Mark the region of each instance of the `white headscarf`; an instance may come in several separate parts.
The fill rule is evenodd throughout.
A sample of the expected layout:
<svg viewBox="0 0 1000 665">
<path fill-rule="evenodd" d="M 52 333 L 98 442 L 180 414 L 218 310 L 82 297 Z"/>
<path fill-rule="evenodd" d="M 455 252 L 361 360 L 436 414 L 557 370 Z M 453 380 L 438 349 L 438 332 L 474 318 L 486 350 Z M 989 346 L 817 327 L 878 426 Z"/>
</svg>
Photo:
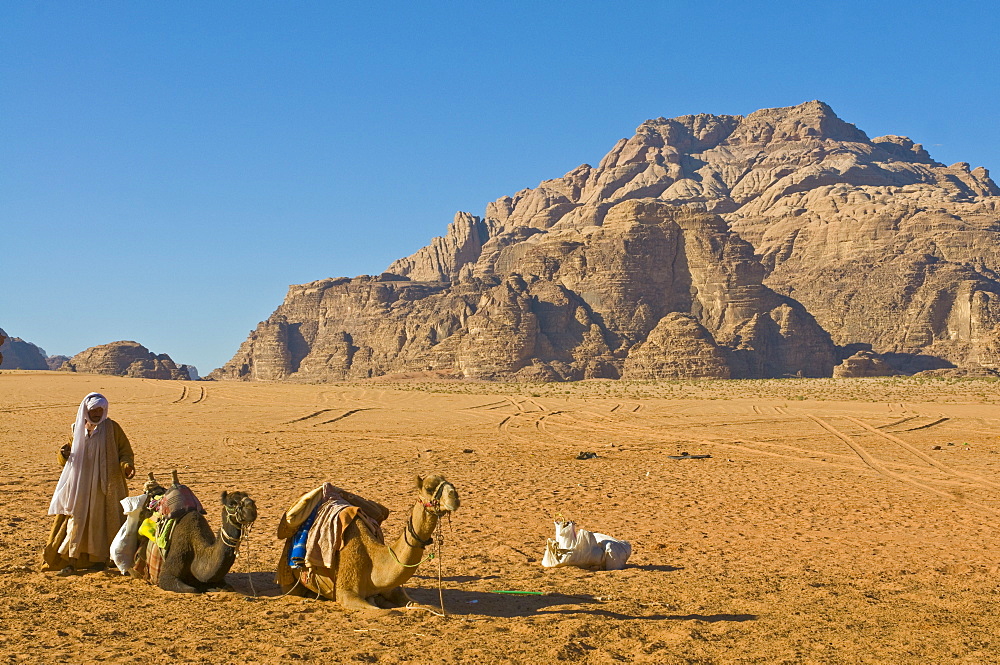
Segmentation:
<svg viewBox="0 0 1000 665">
<path fill-rule="evenodd" d="M 107 491 L 107 471 L 105 437 L 96 435 L 108 416 L 108 400 L 100 393 L 90 393 L 81 402 L 73 428 L 73 441 L 70 455 L 62 471 L 50 504 L 48 515 L 64 514 L 80 520 L 86 516 L 95 482 L 99 483 L 103 490 Z M 103 408 L 103 414 L 91 436 L 87 436 L 88 411 L 97 407 Z"/>
</svg>

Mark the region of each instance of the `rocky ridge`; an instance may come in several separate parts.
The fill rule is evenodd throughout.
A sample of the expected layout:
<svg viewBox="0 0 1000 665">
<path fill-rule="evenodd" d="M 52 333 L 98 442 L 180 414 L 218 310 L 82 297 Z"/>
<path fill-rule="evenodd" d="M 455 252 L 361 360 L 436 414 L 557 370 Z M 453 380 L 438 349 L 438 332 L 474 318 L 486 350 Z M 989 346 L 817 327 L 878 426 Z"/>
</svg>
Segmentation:
<svg viewBox="0 0 1000 665">
<path fill-rule="evenodd" d="M 46 358 L 47 365 L 49 370 L 60 370 L 65 362 L 70 360 L 70 356 L 60 355 L 51 355 Z"/>
<path fill-rule="evenodd" d="M 459 212 L 445 234 L 416 253 L 393 263 L 382 276 L 327 280 L 291 288 L 282 306 L 255 330 L 230 362 L 212 374 L 212 378 L 322 381 L 408 371 L 438 371 L 471 378 L 527 378 L 534 379 L 831 376 L 834 365 L 861 350 L 867 351 L 837 373 L 912 372 L 958 366 L 1000 371 L 1000 191 L 983 168 L 936 163 L 920 145 L 900 136 L 869 137 L 821 102 L 758 111 L 747 116 L 694 115 L 645 121 L 631 139 L 621 139 L 596 168 L 585 164 L 560 177 L 489 203 L 483 218 Z"/>
<path fill-rule="evenodd" d="M 184 380 L 191 380 L 185 365 L 178 366 L 165 354 L 156 355 L 140 344 L 133 341 L 119 341 L 108 344 L 92 347 L 72 357 L 61 366 L 61 370 L 85 373 L 104 374 L 137 378 Z"/>
<path fill-rule="evenodd" d="M 38 370 L 48 369 L 45 352 L 37 346 L 18 337 L 8 337 L 4 331 L 0 328 L 0 369 L 15 369 Z"/>
</svg>

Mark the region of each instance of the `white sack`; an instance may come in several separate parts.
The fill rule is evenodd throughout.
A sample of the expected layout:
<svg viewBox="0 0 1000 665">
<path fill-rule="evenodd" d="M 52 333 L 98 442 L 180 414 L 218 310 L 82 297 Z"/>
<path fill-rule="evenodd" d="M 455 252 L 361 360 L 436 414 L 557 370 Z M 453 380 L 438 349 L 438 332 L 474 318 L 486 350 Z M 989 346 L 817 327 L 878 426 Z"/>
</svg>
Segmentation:
<svg viewBox="0 0 1000 665">
<path fill-rule="evenodd" d="M 631 553 L 631 546 L 628 542 L 613 538 L 604 534 L 596 533 L 577 527 L 573 521 L 565 522 L 555 521 L 556 537 L 548 539 L 542 561 L 543 567 L 573 566 L 593 569 L 614 570 L 623 569 Z"/>
<path fill-rule="evenodd" d="M 632 549 L 629 542 L 613 538 L 604 534 L 594 533 L 594 537 L 602 548 L 604 553 L 604 570 L 620 570 L 624 568 L 628 559 L 632 553 Z"/>
<path fill-rule="evenodd" d="M 138 546 L 138 531 L 141 522 L 140 514 L 146 499 L 146 494 L 123 498 L 121 502 L 126 520 L 113 540 L 110 548 L 112 561 L 124 576 L 133 565 L 135 556 Z"/>
</svg>

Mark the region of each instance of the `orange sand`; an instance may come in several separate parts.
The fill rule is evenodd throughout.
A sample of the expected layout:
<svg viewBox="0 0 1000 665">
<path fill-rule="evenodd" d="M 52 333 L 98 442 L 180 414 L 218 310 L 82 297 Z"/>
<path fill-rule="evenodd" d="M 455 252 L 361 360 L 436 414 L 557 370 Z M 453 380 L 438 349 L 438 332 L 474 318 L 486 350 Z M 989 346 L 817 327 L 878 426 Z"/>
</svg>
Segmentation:
<svg viewBox="0 0 1000 665">
<path fill-rule="evenodd" d="M 1000 663 L 1000 539 L 1000 384 L 988 381 L 889 379 L 519 385 L 405 381 L 307 385 L 172 382 L 56 373 L 3 371 L 0 378 L 0 658 L 6 663 L 95 662 L 283 663 L 287 662 L 538 663 L 564 660 L 585 663 Z M 260 517 L 229 579 L 237 591 L 178 596 L 116 574 L 92 573 L 64 579 L 40 571 L 40 552 L 52 518 L 45 514 L 59 471 L 55 458 L 84 393 L 102 391 L 134 445 L 138 469 L 133 494 L 151 469 L 163 480 L 174 467 L 210 509 L 209 522 L 217 528 L 221 490 L 245 490 L 257 500 Z M 394 510 L 384 526 L 395 538 L 414 499 L 412 476 L 432 472 L 443 473 L 458 489 L 463 506 L 442 529 L 445 619 L 419 608 L 375 614 L 347 613 L 331 602 L 281 596 L 271 577 L 279 546 L 273 535 L 281 512 L 300 494 L 326 480 L 377 500 Z M 635 551 L 625 571 L 543 570 L 541 554 L 557 515 L 631 542 Z M 437 562 L 429 562 L 410 583 L 411 595 L 431 608 L 438 604 Z M 669 460 L 681 451 L 712 454 L 710 460 Z M 540 591 L 542 596 L 499 595 L 492 590 Z M 574 460 L 580 451 L 597 451 L 597 459 Z"/>
</svg>

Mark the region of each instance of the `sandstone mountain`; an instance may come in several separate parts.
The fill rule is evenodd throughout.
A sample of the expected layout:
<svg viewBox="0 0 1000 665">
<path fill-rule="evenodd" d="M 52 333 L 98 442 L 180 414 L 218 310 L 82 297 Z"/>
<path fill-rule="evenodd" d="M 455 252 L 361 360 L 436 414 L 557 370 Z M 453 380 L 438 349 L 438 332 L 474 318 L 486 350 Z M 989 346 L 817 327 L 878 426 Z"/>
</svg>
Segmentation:
<svg viewBox="0 0 1000 665">
<path fill-rule="evenodd" d="M 0 369 L 16 369 L 39 370 L 48 369 L 45 352 L 36 345 L 17 337 L 8 337 L 4 331 L 0 328 Z"/>
<path fill-rule="evenodd" d="M 291 288 L 282 306 L 255 330 L 228 364 L 212 373 L 212 378 L 328 380 L 417 371 L 438 371 L 471 378 L 577 379 L 590 377 L 639 378 L 830 376 L 837 361 L 857 356 L 837 373 L 905 373 L 953 366 L 1000 370 L 1000 191 L 983 168 L 936 163 L 921 146 L 900 135 L 870 139 L 819 101 L 793 107 L 761 110 L 746 116 L 695 115 L 645 121 L 631 139 L 621 139 L 596 168 L 585 164 L 563 176 L 489 203 L 483 217 L 458 212 L 446 235 L 391 265 L 383 276 L 325 280 Z"/>
<path fill-rule="evenodd" d="M 179 367 L 165 354 L 155 355 L 145 347 L 133 341 L 121 341 L 92 347 L 72 357 L 61 366 L 62 370 L 86 373 L 105 374 L 141 378 L 185 380 L 191 379 L 185 365 Z"/>
</svg>

